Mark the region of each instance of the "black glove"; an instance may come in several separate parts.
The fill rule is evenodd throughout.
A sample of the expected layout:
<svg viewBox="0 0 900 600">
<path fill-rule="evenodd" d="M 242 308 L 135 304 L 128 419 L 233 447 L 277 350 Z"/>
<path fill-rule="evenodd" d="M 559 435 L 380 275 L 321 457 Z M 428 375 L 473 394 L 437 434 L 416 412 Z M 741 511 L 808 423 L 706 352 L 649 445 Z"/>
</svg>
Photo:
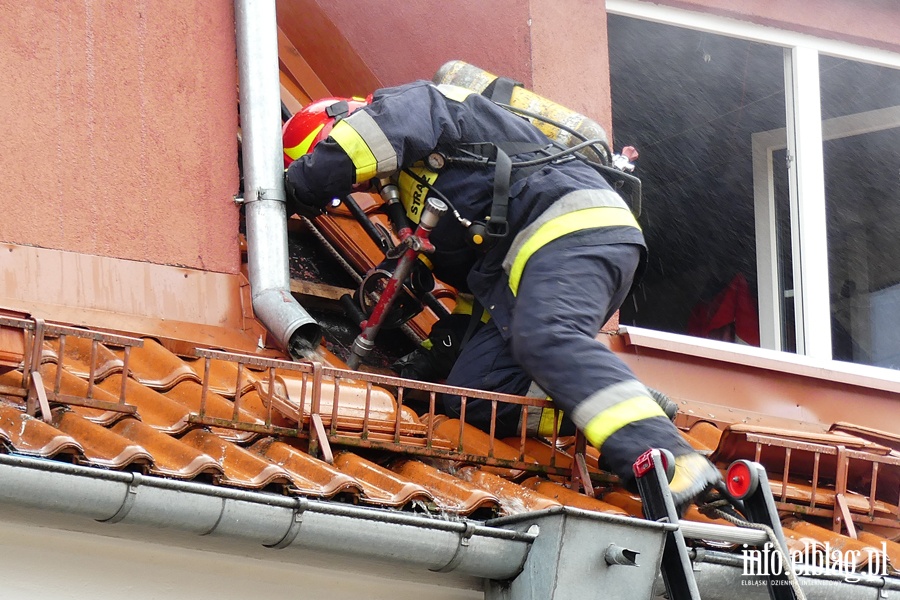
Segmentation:
<svg viewBox="0 0 900 600">
<path fill-rule="evenodd" d="M 312 219 L 324 213 L 324 204 L 319 205 L 313 201 L 309 195 L 304 193 L 298 186 L 294 184 L 289 176 L 287 171 L 284 172 L 284 184 L 286 196 L 286 208 L 288 216 L 295 214 Z"/>
<path fill-rule="evenodd" d="M 438 382 L 444 380 L 448 376 L 460 353 L 463 339 L 472 319 L 471 315 L 461 314 L 453 314 L 442 318 L 433 325 L 427 344 L 401 358 L 392 365 L 392 369 L 404 378 L 423 381 Z"/>
</svg>

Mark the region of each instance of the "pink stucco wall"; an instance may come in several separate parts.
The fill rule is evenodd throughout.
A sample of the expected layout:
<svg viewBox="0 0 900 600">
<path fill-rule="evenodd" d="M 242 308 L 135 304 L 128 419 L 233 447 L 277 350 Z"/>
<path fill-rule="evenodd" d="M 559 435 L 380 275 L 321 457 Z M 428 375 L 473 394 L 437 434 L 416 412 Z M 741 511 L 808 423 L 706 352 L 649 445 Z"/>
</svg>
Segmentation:
<svg viewBox="0 0 900 600">
<path fill-rule="evenodd" d="M 231 199 L 238 188 L 235 42 L 232 2 L 225 0 L 81 0 L 76 2 L 0 0 L 0 161 L 4 190 L 0 198 L 0 241 L 231 273 L 239 271 L 238 212 Z"/>
<path fill-rule="evenodd" d="M 401 2 L 394 0 L 303 0 L 317 3 L 339 27 L 352 46 L 384 86 L 395 85 L 417 79 L 430 79 L 438 67 L 449 60 L 460 59 L 531 84 L 531 55 L 529 35 L 529 9 L 527 0 L 459 0 L 452 2 L 441 0 L 408 0 Z"/>
<path fill-rule="evenodd" d="M 430 79 L 438 68 L 448 60 L 461 59 L 495 73 L 521 81 L 528 87 L 569 107 L 583 112 L 607 126 L 610 117 L 604 0 L 459 0 L 452 2 L 441 0 L 371 0 L 361 3 L 356 0 L 298 0 L 312 10 L 319 8 L 340 31 L 360 58 L 384 87 L 418 79 Z M 328 67 L 339 68 L 341 57 L 336 53 L 331 64 L 327 55 L 314 58 L 325 71 Z M 309 30 L 306 35 L 310 45 L 318 32 Z M 353 90 L 357 95 L 371 90 Z"/>
<path fill-rule="evenodd" d="M 609 63 L 606 21 L 605 2 L 598 0 L 530 0 L 533 90 L 596 120 L 609 131 L 611 126 L 611 112 L 609 80 Z"/>
</svg>

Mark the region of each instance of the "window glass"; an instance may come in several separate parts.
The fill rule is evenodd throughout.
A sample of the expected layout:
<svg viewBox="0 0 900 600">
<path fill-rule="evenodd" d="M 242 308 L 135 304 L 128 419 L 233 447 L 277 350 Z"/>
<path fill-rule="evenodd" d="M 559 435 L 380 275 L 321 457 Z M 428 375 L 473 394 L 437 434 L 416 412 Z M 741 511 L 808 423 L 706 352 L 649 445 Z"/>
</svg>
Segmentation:
<svg viewBox="0 0 900 600">
<path fill-rule="evenodd" d="M 796 352 L 796 325 L 794 303 L 794 280 L 792 256 L 792 249 L 789 174 L 785 167 L 788 163 L 786 148 L 778 148 L 771 151 L 771 162 L 767 166 L 766 177 L 772 176 L 776 224 L 775 229 L 776 241 L 774 275 L 779 284 L 777 315 L 780 320 L 780 325 L 777 329 L 781 344 L 778 349 L 790 352 Z M 773 165 L 782 166 L 776 170 Z"/>
<path fill-rule="evenodd" d="M 783 48 L 610 14 L 609 31 L 613 132 L 616 149 L 631 144 L 640 152 L 636 174 L 642 179 L 644 196 L 641 222 L 650 250 L 649 266 L 640 286 L 621 310 L 621 322 L 660 330 L 759 345 L 759 306 L 776 316 L 781 339 L 793 335 L 791 317 L 780 301 L 790 303 L 790 235 L 784 133 L 785 123 L 784 52 Z M 760 193 L 771 205 L 777 225 L 770 253 L 760 266 L 757 256 L 756 219 Z M 766 162 L 757 178 L 757 200 L 754 191 L 753 133 L 780 131 L 780 160 L 777 144 L 764 148 Z M 772 280 L 777 289 L 767 302 L 758 299 L 759 272 Z"/>
<path fill-rule="evenodd" d="M 900 369 L 900 206 L 897 187 L 900 182 L 900 74 L 897 70 L 829 56 L 820 56 L 820 78 L 821 84 L 829 275 L 833 355 L 835 359 Z"/>
</svg>

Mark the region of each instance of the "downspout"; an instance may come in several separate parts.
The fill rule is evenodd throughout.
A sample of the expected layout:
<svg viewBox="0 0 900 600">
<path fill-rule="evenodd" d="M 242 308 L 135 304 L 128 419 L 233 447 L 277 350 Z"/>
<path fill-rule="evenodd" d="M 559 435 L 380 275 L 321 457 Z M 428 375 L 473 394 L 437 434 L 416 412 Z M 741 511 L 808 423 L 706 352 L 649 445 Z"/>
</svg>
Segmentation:
<svg viewBox="0 0 900 600">
<path fill-rule="evenodd" d="M 109 524 L 122 523 L 187 532 L 202 536 L 225 537 L 268 547 L 281 552 L 294 548 L 361 558 L 475 577 L 504 580 L 514 577 L 521 571 L 537 532 L 519 532 L 462 521 L 452 521 L 381 509 L 363 508 L 347 504 L 236 489 L 125 472 L 107 470 L 44 459 L 0 454 L 0 505 L 61 512 L 76 518 L 87 518 Z"/>
<path fill-rule="evenodd" d="M 280 114 L 281 110 L 275 0 L 234 0 L 240 91 L 240 113 L 244 182 L 244 202 L 248 253 L 248 269 L 253 311 L 282 348 L 294 358 L 301 358 L 318 344 L 322 331 L 314 319 L 291 295 L 288 260 L 287 225 L 283 179 L 282 139 Z"/>
</svg>

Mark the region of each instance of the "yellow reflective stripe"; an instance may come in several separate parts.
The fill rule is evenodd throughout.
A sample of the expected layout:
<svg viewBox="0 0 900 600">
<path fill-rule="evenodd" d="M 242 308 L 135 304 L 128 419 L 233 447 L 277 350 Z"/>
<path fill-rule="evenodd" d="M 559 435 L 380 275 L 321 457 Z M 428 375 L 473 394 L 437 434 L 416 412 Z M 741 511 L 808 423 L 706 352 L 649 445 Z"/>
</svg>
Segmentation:
<svg viewBox="0 0 900 600">
<path fill-rule="evenodd" d="M 473 310 L 473 298 L 467 295 L 458 294 L 456 298 L 456 304 L 451 312 L 452 314 L 471 315 Z M 490 319 L 490 315 L 487 310 L 483 310 L 482 315 L 480 319 L 482 323 L 487 323 Z"/>
<path fill-rule="evenodd" d="M 434 266 L 432 262 L 427 256 L 423 254 L 418 254 L 418 258 L 428 269 L 432 271 L 434 270 Z"/>
<path fill-rule="evenodd" d="M 540 421 L 538 427 L 538 434 L 545 437 L 552 437 L 554 433 L 554 416 L 555 410 L 551 408 L 543 408 L 541 414 Z M 563 412 L 560 410 L 556 419 L 556 432 L 558 433 L 561 427 L 563 416 Z"/>
<path fill-rule="evenodd" d="M 392 174 L 398 169 L 398 158 L 396 152 L 384 132 L 372 116 L 364 111 L 356 111 L 344 120 L 345 125 L 355 130 L 371 152 L 377 162 L 376 175 L 381 176 Z"/>
<path fill-rule="evenodd" d="M 404 170 L 399 173 L 398 185 L 400 192 L 400 199 L 406 211 L 408 217 L 414 224 L 418 224 L 429 190 L 411 177 Z M 439 178 L 437 173 L 425 167 L 423 161 L 418 161 L 408 169 L 431 185 Z"/>
<path fill-rule="evenodd" d="M 571 212 L 552 219 L 540 227 L 523 245 L 515 257 L 511 266 L 509 276 L 509 286 L 516 295 L 521 277 L 527 262 L 536 251 L 547 244 L 565 235 L 579 231 L 594 228 L 618 226 L 629 226 L 641 229 L 629 209 L 617 207 L 594 207 Z"/>
<path fill-rule="evenodd" d="M 377 160 L 373 153 L 358 132 L 343 120 L 335 125 L 330 134 L 331 138 L 336 141 L 352 161 L 356 170 L 355 182 L 359 183 L 373 178 L 377 172 Z"/>
<path fill-rule="evenodd" d="M 667 418 L 661 407 L 657 403 L 647 396 L 638 396 L 619 403 L 600 413 L 588 422 L 584 430 L 585 437 L 595 447 L 600 449 L 603 443 L 613 434 L 625 426 L 638 421 L 659 416 Z"/>
<path fill-rule="evenodd" d="M 307 154 L 312 143 L 316 137 L 323 128 L 324 124 L 317 127 L 309 134 L 297 145 L 293 147 L 284 149 L 284 153 L 292 159 L 295 160 L 301 156 Z"/>
</svg>

